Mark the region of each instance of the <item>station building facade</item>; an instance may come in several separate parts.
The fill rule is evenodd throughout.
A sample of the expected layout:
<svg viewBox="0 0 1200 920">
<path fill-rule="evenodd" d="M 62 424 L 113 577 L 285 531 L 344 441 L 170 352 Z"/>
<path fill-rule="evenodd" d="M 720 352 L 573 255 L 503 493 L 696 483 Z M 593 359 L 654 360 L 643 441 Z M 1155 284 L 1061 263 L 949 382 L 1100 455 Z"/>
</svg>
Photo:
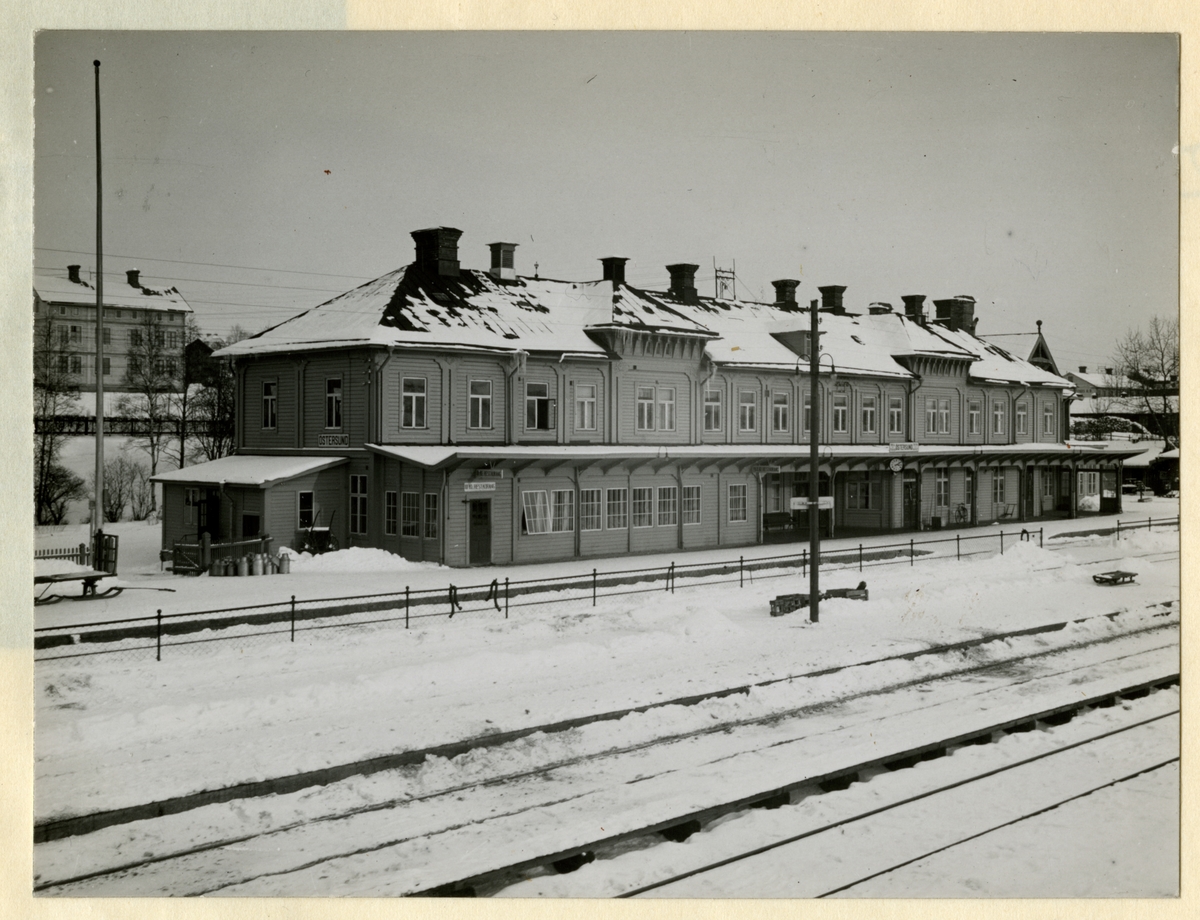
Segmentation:
<svg viewBox="0 0 1200 920">
<path fill-rule="evenodd" d="M 277 545 L 295 545 L 308 527 L 327 526 L 342 546 L 379 547 L 412 559 L 461 566 L 735 546 L 806 536 L 811 418 L 808 306 L 796 301 L 797 280 L 779 280 L 772 304 L 700 297 L 693 264 L 671 264 L 665 291 L 637 289 L 624 281 L 624 258 L 605 257 L 599 281 L 571 282 L 516 275 L 513 243 L 492 243 L 489 271 L 461 268 L 456 228 L 417 230 L 414 262 L 216 354 L 234 359 L 238 384 L 237 454 L 163 475 L 163 547 L 205 531 L 218 541 L 270 534 Z M 887 532 L 1120 511 L 1120 446 L 1068 442 L 1070 382 L 975 336 L 974 299 L 962 296 L 935 301 L 929 317 L 923 295 L 905 295 L 901 311 L 880 303 L 848 310 L 841 285 L 820 289 L 819 490 L 826 535 Z"/>
</svg>

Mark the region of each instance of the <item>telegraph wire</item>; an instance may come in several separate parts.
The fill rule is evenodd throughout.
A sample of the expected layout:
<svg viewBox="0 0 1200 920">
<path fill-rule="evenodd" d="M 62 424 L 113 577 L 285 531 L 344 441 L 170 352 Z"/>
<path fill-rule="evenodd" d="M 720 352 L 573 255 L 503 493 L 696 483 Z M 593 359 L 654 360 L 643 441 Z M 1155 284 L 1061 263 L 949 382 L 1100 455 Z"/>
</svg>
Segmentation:
<svg viewBox="0 0 1200 920">
<path fill-rule="evenodd" d="M 129 254 L 108 253 L 111 257 L 131 259 L 137 261 L 166 262 L 170 263 L 238 269 L 243 270 L 312 275 L 330 277 L 360 279 L 365 277 L 357 275 L 271 268 L 171 259 L 129 255 Z M 35 246 L 34 249 L 39 251 L 90 256 L 92 253 L 81 250 L 60 249 Z"/>
</svg>

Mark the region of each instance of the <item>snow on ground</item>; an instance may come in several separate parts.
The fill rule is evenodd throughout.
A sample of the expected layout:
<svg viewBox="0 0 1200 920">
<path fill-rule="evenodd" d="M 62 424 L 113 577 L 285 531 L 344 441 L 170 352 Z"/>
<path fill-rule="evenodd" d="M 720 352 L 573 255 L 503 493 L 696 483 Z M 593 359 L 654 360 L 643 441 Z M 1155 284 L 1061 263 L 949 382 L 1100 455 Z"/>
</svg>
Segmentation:
<svg viewBox="0 0 1200 920">
<path fill-rule="evenodd" d="M 594 608 L 589 597 L 512 609 L 507 620 L 497 613 L 421 620 L 405 631 L 402 620 L 370 626 L 299 633 L 294 645 L 285 634 L 193 646 L 166 646 L 161 664 L 144 655 L 108 655 L 36 664 L 36 815 L 38 819 L 103 809 L 422 747 L 496 731 L 511 730 L 879 657 L 993 633 L 1125 609 L 1179 597 L 1179 560 L 1134 557 L 1137 552 L 1177 550 L 1178 533 L 1130 533 L 1121 543 L 1085 541 L 1057 550 L 1020 542 L 1000 555 L 929 561 L 824 575 L 823 587 L 848 586 L 868 580 L 871 601 L 832 600 L 822 603 L 820 624 L 810 624 L 802 613 L 771 619 L 768 601 L 777 594 L 804 589 L 805 582 L 796 575 L 699 588 L 600 598 Z M 1115 588 L 1094 585 L 1090 574 L 1109 568 L 1119 553 L 1139 575 L 1137 584 Z M 289 578 L 223 579 L 208 583 L 249 589 L 289 582 Z M 350 572 L 360 592 L 368 590 L 372 576 Z M 314 584 L 337 577 L 313 572 Z M 204 585 L 204 577 L 175 583 Z"/>
<path fill-rule="evenodd" d="M 316 555 L 296 552 L 288 548 L 282 549 L 290 558 L 291 570 L 296 573 L 313 574 L 334 574 L 380 572 L 402 572 L 446 570 L 436 563 L 415 562 L 379 548 L 352 547 L 338 552 Z"/>
</svg>

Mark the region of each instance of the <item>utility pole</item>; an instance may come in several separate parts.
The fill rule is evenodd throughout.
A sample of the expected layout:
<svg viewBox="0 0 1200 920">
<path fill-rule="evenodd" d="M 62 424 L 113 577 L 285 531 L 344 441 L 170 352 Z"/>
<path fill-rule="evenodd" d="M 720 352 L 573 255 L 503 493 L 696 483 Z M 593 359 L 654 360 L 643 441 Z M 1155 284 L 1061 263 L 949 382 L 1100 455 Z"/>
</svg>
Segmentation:
<svg viewBox="0 0 1200 920">
<path fill-rule="evenodd" d="M 809 511 L 810 547 L 810 596 L 809 600 L 810 622 L 819 622 L 819 549 L 820 545 L 819 522 L 819 475 L 818 466 L 819 420 L 820 416 L 818 399 L 819 343 L 817 299 L 810 302 L 810 372 L 811 394 Z"/>
<path fill-rule="evenodd" d="M 96 426 L 94 506 L 91 518 L 90 532 L 94 539 L 102 529 L 104 482 L 104 419 L 103 344 L 104 319 L 103 314 L 102 207 L 101 134 L 100 89 L 99 73 L 100 61 L 94 59 L 96 138 L 96 262 L 97 266 L 96 279 Z M 94 554 L 92 561 L 98 565 L 100 561 Z"/>
</svg>

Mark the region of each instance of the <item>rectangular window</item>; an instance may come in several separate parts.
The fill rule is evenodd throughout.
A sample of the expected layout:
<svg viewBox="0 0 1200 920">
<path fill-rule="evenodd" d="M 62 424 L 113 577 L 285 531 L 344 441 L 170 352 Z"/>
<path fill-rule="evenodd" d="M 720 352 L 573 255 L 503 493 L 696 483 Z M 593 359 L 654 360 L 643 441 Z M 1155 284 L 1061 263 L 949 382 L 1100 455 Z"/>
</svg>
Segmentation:
<svg viewBox="0 0 1200 920">
<path fill-rule="evenodd" d="M 678 524 L 678 489 L 674 486 L 658 488 L 657 505 L 657 525 L 662 526 L 672 526 Z"/>
<path fill-rule="evenodd" d="M 627 488 L 609 488 L 606 493 L 606 528 L 611 529 L 625 529 L 628 525 L 628 501 Z"/>
<path fill-rule="evenodd" d="M 657 391 L 657 405 L 656 426 L 659 431 L 675 431 L 675 388 L 659 387 Z"/>
<path fill-rule="evenodd" d="M 434 540 L 438 539 L 439 515 L 439 493 L 432 492 L 424 494 L 424 522 L 423 535 L 425 539 Z"/>
<path fill-rule="evenodd" d="M 403 492 L 401 496 L 401 536 L 408 537 L 415 537 L 419 536 L 420 494 L 415 492 Z"/>
<path fill-rule="evenodd" d="M 551 401 L 549 397 L 549 389 L 547 383 L 526 383 L 526 430 L 549 430 L 553 427 L 551 417 Z"/>
<path fill-rule="evenodd" d="M 103 329 L 103 333 L 102 337 L 103 341 L 103 344 L 107 345 L 111 344 L 111 328 L 106 326 Z"/>
<path fill-rule="evenodd" d="M 650 527 L 653 523 L 653 488 L 632 488 L 632 527 Z"/>
<path fill-rule="evenodd" d="M 196 525 L 198 520 L 197 508 L 200 504 L 199 490 L 195 488 L 187 488 L 185 491 L 185 508 L 184 523 L 188 525 Z"/>
<path fill-rule="evenodd" d="M 365 534 L 367 526 L 367 475 L 350 475 L 350 532 L 354 534 Z"/>
<path fill-rule="evenodd" d="M 889 434 L 903 434 L 903 397 L 891 396 L 889 399 Z"/>
<path fill-rule="evenodd" d="M 872 484 L 869 479 L 847 479 L 847 507 L 855 510 L 869 510 L 872 506 Z"/>
<path fill-rule="evenodd" d="M 597 387 L 593 384 L 577 384 L 575 388 L 575 429 L 579 431 L 592 431 L 596 429 L 596 405 Z"/>
<path fill-rule="evenodd" d="M 601 513 L 602 489 L 580 489 L 580 531 L 597 531 L 601 529 L 602 523 Z"/>
<path fill-rule="evenodd" d="M 492 429 L 492 382 L 488 380 L 470 380 L 469 385 L 469 427 L 473 429 Z"/>
<path fill-rule="evenodd" d="M 848 396 L 844 394 L 835 394 L 833 398 L 833 431 L 836 433 L 844 433 L 848 431 Z"/>
<path fill-rule="evenodd" d="M 141 372 L 141 363 L 139 358 L 135 356 L 129 356 L 127 359 L 127 376 L 132 377 L 137 377 Z"/>
<path fill-rule="evenodd" d="M 385 535 L 397 535 L 397 493 L 394 491 L 385 491 Z"/>
<path fill-rule="evenodd" d="M 425 378 L 411 378 L 405 377 L 402 381 L 402 427 L 410 429 L 423 429 L 427 427 L 427 383 Z"/>
<path fill-rule="evenodd" d="M 336 378 L 328 378 L 326 382 L 326 394 L 325 427 L 329 429 L 340 429 L 342 425 L 342 382 L 340 377 Z"/>
<path fill-rule="evenodd" d="M 1000 505 L 1005 502 L 1005 478 L 1002 470 L 993 470 L 992 489 L 992 496 L 993 504 Z"/>
<path fill-rule="evenodd" d="M 166 340 L 166 344 L 168 348 L 174 349 L 178 348 L 178 333 L 172 331 L 167 333 Z"/>
<path fill-rule="evenodd" d="M 968 403 L 968 433 L 972 435 L 976 435 L 980 433 L 981 412 L 981 405 L 979 400 L 970 400 Z"/>
<path fill-rule="evenodd" d="M 82 374 L 82 361 L 80 356 L 76 355 L 70 356 L 71 374 Z"/>
<path fill-rule="evenodd" d="M 135 347 L 140 347 L 142 344 L 142 334 L 141 330 L 136 328 L 129 331 L 129 345 Z"/>
<path fill-rule="evenodd" d="M 719 389 L 705 389 L 704 396 L 704 431 L 709 432 L 717 432 L 722 430 L 722 395 Z"/>
<path fill-rule="evenodd" d="M 863 433 L 874 433 L 876 429 L 876 398 L 872 396 L 864 396 L 862 402 L 861 420 L 862 426 Z"/>
<path fill-rule="evenodd" d="M 70 343 L 77 344 L 81 342 L 82 333 L 81 326 L 75 325 L 70 325 Z"/>
<path fill-rule="evenodd" d="M 1044 498 L 1053 498 L 1054 492 L 1054 481 L 1052 476 L 1046 471 L 1042 471 L 1041 477 L 1042 485 L 1042 493 Z"/>
<path fill-rule="evenodd" d="M 552 499 L 552 532 L 569 532 L 574 530 L 574 490 L 556 490 L 551 493 Z"/>
<path fill-rule="evenodd" d="M 1043 410 L 1043 435 L 1054 435 L 1054 410 L 1052 404 L 1045 404 Z"/>
<path fill-rule="evenodd" d="M 544 534 L 550 532 L 551 512 L 548 492 L 542 490 L 522 492 L 522 524 L 524 532 L 531 534 Z"/>
<path fill-rule="evenodd" d="M 311 491 L 302 491 L 298 493 L 298 528 L 305 529 L 312 527 L 314 523 L 314 493 Z"/>
<path fill-rule="evenodd" d="M 935 470 L 935 506 L 940 508 L 949 506 L 949 482 L 948 469 L 940 468 Z"/>
<path fill-rule="evenodd" d="M 653 387 L 638 387 L 636 392 L 637 406 L 637 431 L 648 431 L 653 430 L 654 419 L 653 414 L 655 393 Z"/>
<path fill-rule="evenodd" d="M 728 496 L 728 519 L 730 523 L 744 522 L 748 521 L 747 488 L 746 484 L 730 484 Z"/>
<path fill-rule="evenodd" d="M 682 507 L 683 525 L 701 524 L 701 485 L 683 486 Z"/>
<path fill-rule="evenodd" d="M 276 381 L 263 381 L 262 386 L 262 429 L 275 429 L 277 425 L 277 406 Z"/>
<path fill-rule="evenodd" d="M 789 413 L 790 406 L 789 401 L 789 395 L 786 391 L 774 390 L 772 394 L 772 428 L 774 432 L 787 432 L 790 426 Z"/>
<path fill-rule="evenodd" d="M 930 397 L 925 398 L 926 410 L 926 434 L 933 434 L 937 432 L 937 399 Z"/>
<path fill-rule="evenodd" d="M 111 359 L 108 357 L 104 357 L 102 362 L 103 372 L 104 375 L 107 376 L 111 375 Z"/>
<path fill-rule="evenodd" d="M 740 390 L 738 402 L 739 418 L 739 430 L 745 432 L 755 431 L 757 427 L 757 393 L 753 390 Z"/>
<path fill-rule="evenodd" d="M 57 363 L 58 367 L 58 372 L 62 374 L 70 374 L 70 363 L 68 355 L 59 355 Z M 132 364 L 132 359 L 131 360 L 131 366 Z"/>
<path fill-rule="evenodd" d="M 938 399 L 938 433 L 943 434 L 948 434 L 950 430 L 949 420 L 950 418 L 950 401 L 948 398 Z"/>
<path fill-rule="evenodd" d="M 1005 405 L 1001 402 L 994 402 L 992 409 L 992 435 L 1003 435 L 1005 432 Z"/>
<path fill-rule="evenodd" d="M 1016 434 L 1023 435 L 1027 433 L 1027 419 L 1028 411 L 1026 403 L 1022 402 L 1017 405 L 1015 415 L 1015 424 Z"/>
<path fill-rule="evenodd" d="M 802 412 L 803 432 L 807 434 L 812 432 L 812 396 L 810 391 L 804 393 L 802 399 Z"/>
</svg>

